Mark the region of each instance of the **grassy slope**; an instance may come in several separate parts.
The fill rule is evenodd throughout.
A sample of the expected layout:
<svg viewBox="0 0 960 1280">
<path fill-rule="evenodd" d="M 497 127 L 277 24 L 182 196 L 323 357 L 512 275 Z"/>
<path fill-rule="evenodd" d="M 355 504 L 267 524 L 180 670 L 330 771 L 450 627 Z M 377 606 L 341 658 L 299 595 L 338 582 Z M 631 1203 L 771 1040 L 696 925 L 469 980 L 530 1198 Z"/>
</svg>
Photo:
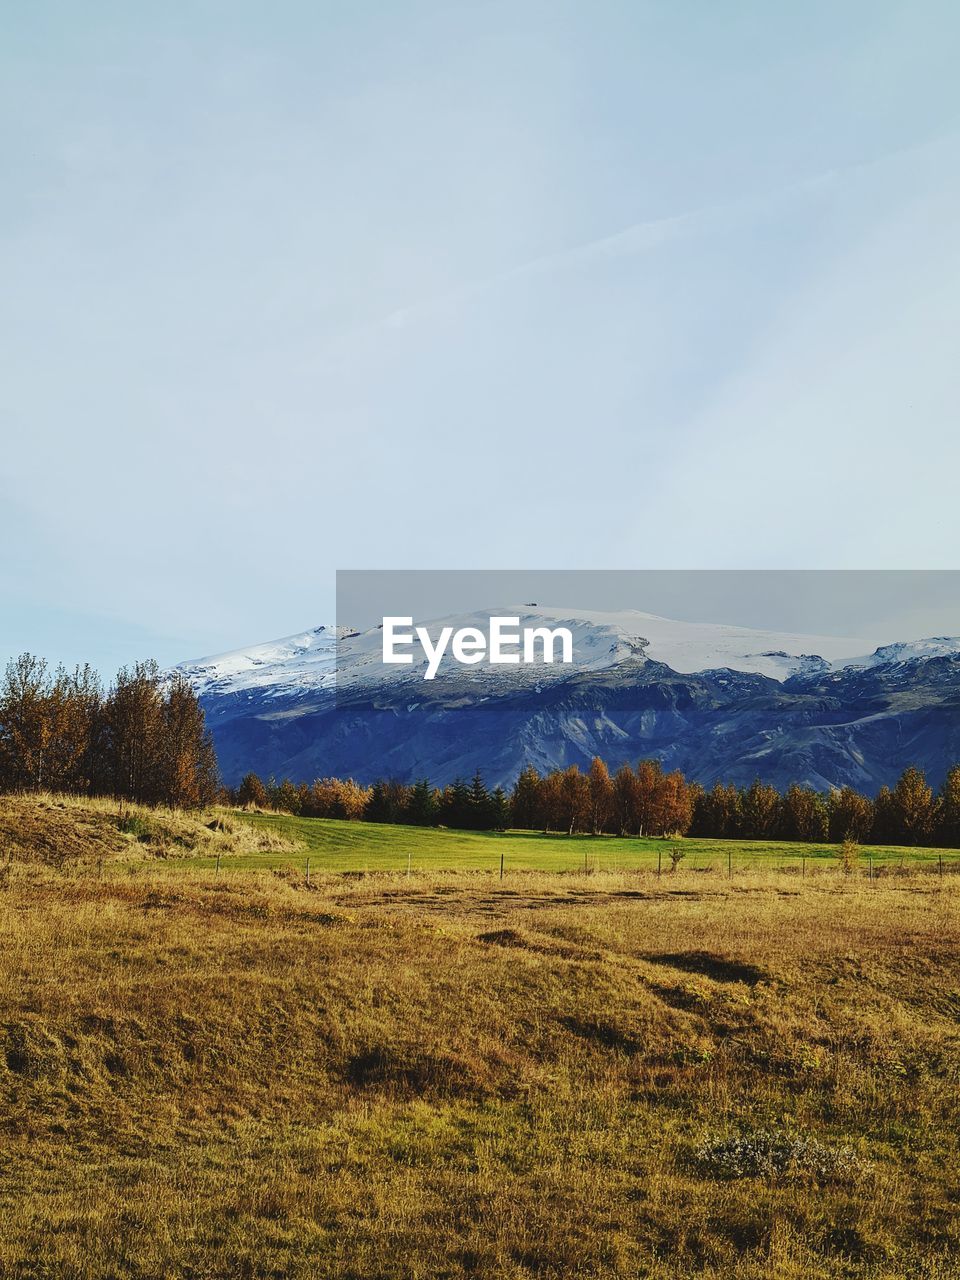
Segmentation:
<svg viewBox="0 0 960 1280">
<path fill-rule="evenodd" d="M 351 878 L 266 872 L 216 878 L 185 863 L 175 879 L 148 857 L 132 875 L 98 877 L 94 863 L 13 860 L 3 877 L 0 913 L 0 1275 L 20 1278 L 379 1277 L 777 1277 L 957 1277 L 960 1252 L 960 882 L 907 875 L 870 883 L 837 877 L 664 877 L 600 872 L 587 878 L 518 872 L 502 885 L 495 877 L 445 872 Z M 801 1153 L 795 1166 L 776 1176 L 697 1155 L 716 1138 L 768 1130 L 817 1139 L 829 1154 L 851 1149 L 835 1166 Z M 52 805 L 36 823 L 73 832 L 79 810 Z M 180 851 L 210 828 L 182 818 Z M 105 814 L 80 807 L 82 821 L 101 830 Z M 240 830 L 208 833 L 236 844 L 248 837 Z M 0 836 L 17 824 L 0 808 Z"/>
<path fill-rule="evenodd" d="M 218 855 L 239 860 L 249 857 L 287 859 L 300 854 L 301 842 L 286 836 L 279 828 L 255 825 L 218 811 L 200 814 L 132 805 L 104 799 L 91 800 L 59 795 L 44 794 L 25 796 L 0 795 L 0 863 L 10 860 L 45 864 L 74 872 L 103 866 L 108 872 L 115 863 L 134 865 L 155 859 L 212 860 L 214 865 Z"/>
</svg>

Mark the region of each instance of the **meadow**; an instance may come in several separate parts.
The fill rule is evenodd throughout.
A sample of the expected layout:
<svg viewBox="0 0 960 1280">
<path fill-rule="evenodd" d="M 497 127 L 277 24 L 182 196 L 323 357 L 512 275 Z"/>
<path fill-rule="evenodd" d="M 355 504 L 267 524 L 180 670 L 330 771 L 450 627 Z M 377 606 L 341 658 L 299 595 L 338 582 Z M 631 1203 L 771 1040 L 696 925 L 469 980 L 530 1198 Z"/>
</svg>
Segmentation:
<svg viewBox="0 0 960 1280">
<path fill-rule="evenodd" d="M 49 797 L 0 801 L 0 1276 L 198 1280 L 202 1277 L 474 1277 L 684 1280 L 957 1277 L 960 1267 L 960 877 L 894 851 L 852 876 L 812 850 L 805 877 L 777 849 L 741 850 L 732 877 L 719 850 L 693 847 L 676 872 L 656 873 L 654 848 L 604 850 L 582 871 L 582 841 L 364 827 L 280 818 L 133 810 Z M 499 880 L 501 847 L 517 861 Z"/>
<path fill-rule="evenodd" d="M 501 857 L 505 874 L 521 871 L 570 872 L 673 871 L 672 851 L 682 854 L 676 872 L 809 871 L 836 869 L 838 849 L 835 844 L 804 844 L 782 841 L 738 841 L 688 838 L 676 839 L 548 834 L 527 831 L 475 832 L 297 817 L 281 814 L 234 811 L 224 815 L 234 823 L 245 823 L 278 847 L 221 861 L 221 869 L 251 870 L 305 864 L 309 857 L 313 871 L 357 872 L 390 871 L 489 871 L 499 874 Z M 911 869 L 917 872 L 960 869 L 960 850 L 875 845 L 860 850 L 859 869 L 869 877 L 871 864 L 876 872 Z M 214 851 L 191 858 L 178 858 L 178 869 L 215 867 Z"/>
</svg>

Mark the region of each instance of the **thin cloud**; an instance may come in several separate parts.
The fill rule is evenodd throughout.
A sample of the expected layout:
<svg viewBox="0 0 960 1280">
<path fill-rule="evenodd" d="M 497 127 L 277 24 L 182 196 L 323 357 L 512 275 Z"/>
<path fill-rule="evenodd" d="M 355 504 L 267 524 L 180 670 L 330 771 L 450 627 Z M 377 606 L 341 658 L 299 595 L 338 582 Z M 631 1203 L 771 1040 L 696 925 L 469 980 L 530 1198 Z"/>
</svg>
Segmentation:
<svg viewBox="0 0 960 1280">
<path fill-rule="evenodd" d="M 771 211 L 784 202 L 834 185 L 842 179 L 858 175 L 915 153 L 955 139 L 956 135 L 949 134 L 885 152 L 879 156 L 838 168 L 831 168 L 773 190 L 736 200 L 716 203 L 659 218 L 638 221 L 617 231 L 553 253 L 543 255 L 455 290 L 398 309 L 364 327 L 364 332 L 388 328 L 403 328 L 436 314 L 456 308 L 517 281 L 540 276 L 550 276 L 586 263 L 642 254 L 687 234 L 708 228 L 712 231 L 734 226 L 746 220 Z"/>
</svg>

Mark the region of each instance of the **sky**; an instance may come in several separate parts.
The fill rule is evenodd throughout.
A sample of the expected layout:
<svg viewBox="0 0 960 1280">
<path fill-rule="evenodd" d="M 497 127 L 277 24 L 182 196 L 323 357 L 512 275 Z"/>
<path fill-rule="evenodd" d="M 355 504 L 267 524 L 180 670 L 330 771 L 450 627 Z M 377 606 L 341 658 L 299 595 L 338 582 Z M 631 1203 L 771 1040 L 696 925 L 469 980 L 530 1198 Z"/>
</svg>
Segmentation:
<svg viewBox="0 0 960 1280">
<path fill-rule="evenodd" d="M 960 391 L 955 350 L 960 306 L 960 12 L 945 0 L 789 4 L 546 0 L 248 4 L 0 3 L 0 659 L 23 649 L 108 670 L 144 655 L 166 663 L 250 644 L 333 620 L 336 569 L 956 568 L 960 525 L 956 488 Z"/>
<path fill-rule="evenodd" d="M 684 622 L 707 622 L 814 637 L 833 636 L 860 640 L 865 654 L 884 644 L 960 634 L 960 570 L 731 570 L 460 570 L 349 570 L 337 572 L 336 616 L 338 625 L 360 630 L 381 626 L 384 616 L 411 616 L 416 623 L 463 617 L 522 614 L 525 606 L 569 610 L 569 616 L 637 611 Z"/>
</svg>

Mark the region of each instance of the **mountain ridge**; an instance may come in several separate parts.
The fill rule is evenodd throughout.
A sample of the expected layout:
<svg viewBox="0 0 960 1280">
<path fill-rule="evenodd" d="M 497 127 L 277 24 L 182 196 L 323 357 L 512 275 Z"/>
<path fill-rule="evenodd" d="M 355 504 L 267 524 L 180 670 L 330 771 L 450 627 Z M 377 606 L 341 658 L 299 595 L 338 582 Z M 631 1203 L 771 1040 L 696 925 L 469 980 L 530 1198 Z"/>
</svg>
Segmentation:
<svg viewBox="0 0 960 1280">
<path fill-rule="evenodd" d="M 575 763 L 584 768 L 597 753 L 612 766 L 649 755 L 707 785 L 719 780 L 747 783 L 757 776 L 781 786 L 796 781 L 822 789 L 846 784 L 873 793 L 910 764 L 919 764 L 936 782 L 960 753 L 960 638 L 938 637 L 875 646 L 846 637 L 810 637 L 711 624 L 681 623 L 638 612 L 601 614 L 527 607 L 504 614 L 535 622 L 571 623 L 575 630 L 575 666 L 538 664 L 533 668 L 465 668 L 446 662 L 434 682 L 424 682 L 418 666 L 384 668 L 380 660 L 379 628 L 317 627 L 277 641 L 179 665 L 204 705 L 227 782 L 235 782 L 247 770 L 304 780 L 336 774 L 368 782 L 379 776 L 428 777 L 439 785 L 482 768 L 490 783 L 509 785 L 526 763 L 544 769 Z"/>
</svg>

